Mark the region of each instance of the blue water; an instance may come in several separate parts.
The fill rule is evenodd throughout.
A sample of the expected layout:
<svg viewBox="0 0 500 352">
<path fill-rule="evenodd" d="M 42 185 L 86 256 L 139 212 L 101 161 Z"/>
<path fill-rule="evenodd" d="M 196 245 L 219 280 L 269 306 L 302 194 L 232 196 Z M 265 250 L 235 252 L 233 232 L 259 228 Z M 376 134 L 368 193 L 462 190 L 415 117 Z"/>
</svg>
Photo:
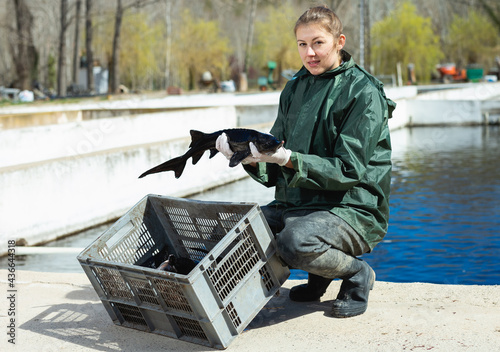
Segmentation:
<svg viewBox="0 0 500 352">
<path fill-rule="evenodd" d="M 496 126 L 484 127 L 463 127 L 415 128 L 396 131 L 391 134 L 393 142 L 393 172 L 390 203 L 391 210 L 389 230 L 383 242 L 377 245 L 373 251 L 362 257 L 376 270 L 377 280 L 395 282 L 420 282 L 454 284 L 500 284 L 500 128 Z M 250 178 L 191 197 L 197 199 L 236 202 L 243 201 L 256 202 L 263 205 L 272 200 L 273 190 L 261 186 Z M 19 269 L 62 272 L 83 272 L 74 254 L 58 254 L 56 258 L 49 255 L 34 255 L 19 257 L 17 263 Z M 86 247 L 110 225 L 104 225 L 69 238 L 51 243 L 51 246 Z M 300 279 L 308 277 L 305 272 L 293 269 L 291 279 Z M 0 267 L 5 267 L 5 257 L 0 262 Z"/>
<path fill-rule="evenodd" d="M 421 128 L 401 131 L 407 143 L 395 143 L 394 163 L 390 202 L 391 211 L 389 231 L 384 241 L 377 246 L 373 252 L 364 256 L 377 272 L 377 278 L 384 281 L 403 282 L 422 282 L 456 284 L 500 284 L 500 132 L 499 127 L 451 127 L 445 128 Z"/>
</svg>

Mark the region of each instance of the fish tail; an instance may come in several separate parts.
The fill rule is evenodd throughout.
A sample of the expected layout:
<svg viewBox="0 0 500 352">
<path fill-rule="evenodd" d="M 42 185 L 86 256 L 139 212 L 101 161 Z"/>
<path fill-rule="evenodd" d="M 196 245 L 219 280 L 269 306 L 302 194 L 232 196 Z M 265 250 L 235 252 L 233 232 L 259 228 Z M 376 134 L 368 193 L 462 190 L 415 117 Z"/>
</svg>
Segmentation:
<svg viewBox="0 0 500 352">
<path fill-rule="evenodd" d="M 167 171 L 174 171 L 176 178 L 179 178 L 182 174 L 186 164 L 186 159 L 182 156 L 170 160 L 166 162 L 152 168 L 148 170 L 139 176 L 140 179 L 147 175 Z"/>
</svg>

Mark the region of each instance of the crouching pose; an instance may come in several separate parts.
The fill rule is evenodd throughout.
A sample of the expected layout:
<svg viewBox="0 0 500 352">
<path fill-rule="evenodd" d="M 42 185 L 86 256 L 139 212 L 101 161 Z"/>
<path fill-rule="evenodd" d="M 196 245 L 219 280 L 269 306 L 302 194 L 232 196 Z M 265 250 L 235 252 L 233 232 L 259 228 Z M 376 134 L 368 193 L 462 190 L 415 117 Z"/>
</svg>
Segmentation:
<svg viewBox="0 0 500 352">
<path fill-rule="evenodd" d="M 271 155 L 261 154 L 251 144 L 252 154 L 243 163 L 246 171 L 257 181 L 268 187 L 275 186 L 275 201 L 261 208 L 276 238 L 280 257 L 291 267 L 308 272 L 308 283 L 291 288 L 290 299 L 296 301 L 316 301 L 322 296 L 333 279 L 343 279 L 337 298 L 333 301 L 332 315 L 339 318 L 359 315 L 366 311 L 369 293 L 375 282 L 375 273 L 367 263 L 357 257 L 372 250 L 384 237 L 388 227 L 391 162 L 391 148 L 388 121 L 395 107 L 394 103 L 386 97 L 381 83 L 357 65 L 348 53 L 343 50 L 346 38 L 342 32 L 342 24 L 334 12 L 325 7 L 314 7 L 305 12 L 297 21 L 294 29 L 299 53 L 303 66 L 287 84 L 281 94 L 277 118 L 270 132 L 277 138 L 284 141 L 284 146 Z M 225 135 L 220 135 L 216 144 L 218 150 L 229 158 L 232 154 Z"/>
</svg>

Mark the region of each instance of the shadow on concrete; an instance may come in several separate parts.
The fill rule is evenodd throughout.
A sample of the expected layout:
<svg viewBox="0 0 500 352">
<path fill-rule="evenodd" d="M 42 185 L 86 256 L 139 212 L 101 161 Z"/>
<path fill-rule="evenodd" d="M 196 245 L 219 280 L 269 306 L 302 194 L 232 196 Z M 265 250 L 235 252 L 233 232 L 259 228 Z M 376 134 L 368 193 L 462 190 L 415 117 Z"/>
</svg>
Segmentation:
<svg viewBox="0 0 500 352">
<path fill-rule="evenodd" d="M 72 302 L 45 306 L 32 307 L 43 311 L 19 327 L 21 329 L 59 340 L 65 343 L 73 344 L 98 351 L 216 351 L 217 349 L 157 334 L 115 325 L 111 319 L 91 286 L 86 287 L 80 287 L 65 294 L 65 298 Z M 279 295 L 275 295 L 244 330 L 249 331 L 272 326 L 286 321 L 305 316 L 320 311 L 328 312 L 331 306 L 331 301 L 302 303 L 294 302 L 289 299 L 289 289 L 281 287 Z M 54 341 L 54 346 L 60 345 Z"/>
<path fill-rule="evenodd" d="M 140 331 L 114 325 L 101 303 L 93 303 L 76 304 L 70 303 L 50 306 L 40 314 L 20 326 L 21 329 L 44 335 L 61 340 L 68 343 L 82 346 L 97 351 L 212 351 L 212 348 L 194 344 L 160 335 Z"/>
<path fill-rule="evenodd" d="M 289 299 L 289 289 L 281 288 L 278 295 L 272 298 L 262 310 L 257 315 L 247 327 L 245 331 L 266 327 L 281 323 L 290 320 L 301 317 L 320 311 L 324 311 L 327 316 L 332 306 L 332 301 L 320 302 L 321 301 L 309 302 L 294 302 Z"/>
<path fill-rule="evenodd" d="M 82 287 L 77 290 L 72 291 L 67 293 L 65 297 L 70 300 L 82 300 L 87 301 L 91 300 L 94 301 L 98 301 L 99 299 L 98 295 L 97 294 L 93 288 L 89 285 L 88 287 Z"/>
</svg>

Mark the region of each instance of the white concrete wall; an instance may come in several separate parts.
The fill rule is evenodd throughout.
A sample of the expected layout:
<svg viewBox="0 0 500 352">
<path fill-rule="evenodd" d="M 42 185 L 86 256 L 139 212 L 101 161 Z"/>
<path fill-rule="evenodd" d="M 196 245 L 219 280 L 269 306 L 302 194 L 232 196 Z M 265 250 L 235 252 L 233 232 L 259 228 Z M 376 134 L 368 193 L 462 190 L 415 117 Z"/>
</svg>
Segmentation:
<svg viewBox="0 0 500 352">
<path fill-rule="evenodd" d="M 395 101 L 398 100 L 402 100 L 416 97 L 417 96 L 417 92 L 418 90 L 416 86 L 405 86 L 403 87 L 385 87 L 384 90 L 386 94 L 387 97 Z"/>
<path fill-rule="evenodd" d="M 419 126 L 428 125 L 459 125 L 480 124 L 484 122 L 484 118 L 483 114 L 486 109 L 491 109 L 495 104 L 500 108 L 498 100 L 500 96 L 500 83 L 476 83 L 464 88 L 443 90 L 421 94 L 412 99 L 406 100 L 406 109 L 405 113 L 409 121 L 409 125 Z"/>
<path fill-rule="evenodd" d="M 498 83 L 472 83 L 467 87 L 463 87 L 463 85 L 457 89 L 450 89 L 435 91 L 423 94 L 419 94 L 416 98 L 418 100 L 485 100 L 500 96 L 500 82 Z"/>
<path fill-rule="evenodd" d="M 152 109 L 169 108 L 167 109 L 182 108 L 212 107 L 231 106 L 264 105 L 278 105 L 280 92 L 276 91 L 256 94 L 252 93 L 248 94 L 235 94 L 231 93 L 184 95 L 175 95 L 158 98 L 151 98 L 139 96 L 125 100 L 115 99 L 96 102 L 86 102 L 70 104 L 27 105 L 3 107 L 1 110 L 1 115 L 21 115 L 62 112 L 68 112 L 86 110 L 111 110 Z"/>
<path fill-rule="evenodd" d="M 157 142 L 186 136 L 190 129 L 198 129 L 204 131 L 214 131 L 229 125 L 235 125 L 235 115 L 236 111 L 234 106 L 173 110 L 157 113 L 143 114 L 64 123 L 29 127 L 2 131 L 0 141 L 0 167 L 22 164 L 63 157 L 73 157 L 99 151 L 139 144 Z"/>
<path fill-rule="evenodd" d="M 406 113 L 409 120 L 409 124 L 413 126 L 450 125 L 459 125 L 480 124 L 484 120 L 481 111 L 481 102 L 477 100 L 417 100 L 406 100 L 407 109 Z"/>
<path fill-rule="evenodd" d="M 407 100 L 405 99 L 401 99 L 397 100 L 397 98 L 395 101 L 397 105 L 396 108 L 393 113 L 393 117 L 389 120 L 389 127 L 391 131 L 392 131 L 406 127 L 409 123 L 409 116 L 407 112 Z"/>
</svg>

